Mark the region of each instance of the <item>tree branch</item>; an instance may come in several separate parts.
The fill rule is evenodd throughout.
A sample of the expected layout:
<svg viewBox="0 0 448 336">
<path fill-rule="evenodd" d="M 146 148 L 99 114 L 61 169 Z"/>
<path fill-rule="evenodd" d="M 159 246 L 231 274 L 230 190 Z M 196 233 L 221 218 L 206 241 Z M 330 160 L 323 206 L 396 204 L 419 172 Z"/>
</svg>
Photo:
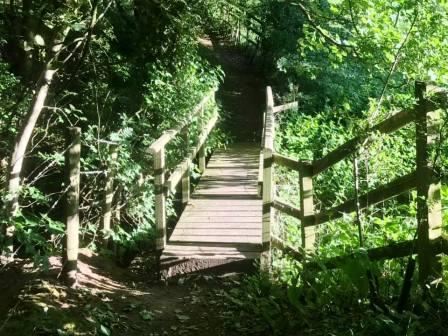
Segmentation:
<svg viewBox="0 0 448 336">
<path fill-rule="evenodd" d="M 315 21 L 306 7 L 300 2 L 296 2 L 286 1 L 292 5 L 297 6 L 304 16 L 306 20 L 316 31 L 320 35 L 327 41 L 336 46 L 343 48 L 351 49 L 356 51 L 356 47 L 353 45 L 344 43 L 340 41 L 338 41 L 333 37 L 326 33 Z"/>
<path fill-rule="evenodd" d="M 369 126 L 373 122 L 379 113 L 381 107 L 384 100 L 385 94 L 389 86 L 391 78 L 396 69 L 401 58 L 401 54 L 410 37 L 418 17 L 418 10 L 416 10 L 414 17 L 409 29 L 406 34 L 404 39 L 398 49 L 394 57 L 394 60 L 390 67 L 383 87 L 379 98 L 377 107 L 375 111 L 369 119 L 368 122 Z"/>
</svg>

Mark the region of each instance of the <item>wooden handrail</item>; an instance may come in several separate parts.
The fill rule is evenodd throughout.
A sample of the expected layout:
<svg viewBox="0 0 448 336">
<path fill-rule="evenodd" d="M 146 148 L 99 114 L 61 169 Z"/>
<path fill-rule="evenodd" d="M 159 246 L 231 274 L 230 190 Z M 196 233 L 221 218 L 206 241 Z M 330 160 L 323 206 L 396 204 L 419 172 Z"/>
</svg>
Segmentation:
<svg viewBox="0 0 448 336">
<path fill-rule="evenodd" d="M 292 109 L 297 109 L 298 107 L 298 102 L 293 102 L 278 106 L 276 106 L 274 108 L 274 112 L 275 114 L 286 111 Z"/>
<path fill-rule="evenodd" d="M 262 149 L 263 157 L 263 175 L 262 198 L 263 207 L 262 208 L 262 234 L 263 252 L 261 258 L 261 263 L 262 269 L 269 270 L 271 262 L 270 257 L 271 231 L 271 226 L 274 219 L 274 215 L 272 207 L 272 203 L 274 195 L 273 176 L 274 173 L 272 156 L 274 149 L 275 126 L 274 107 L 274 101 L 272 89 L 269 85 L 266 89 L 266 108 L 264 124 L 264 129 Z"/>
<path fill-rule="evenodd" d="M 263 150 L 260 150 L 259 159 L 259 166 L 257 189 L 258 187 L 258 193 L 259 197 L 262 197 L 263 183 L 263 171 L 264 159 Z"/>
<path fill-rule="evenodd" d="M 203 125 L 204 108 L 206 103 L 214 96 L 216 89 L 210 91 L 192 111 L 187 119 L 175 128 L 167 131 L 152 144 L 149 149 L 154 156 L 155 205 L 156 246 L 156 250 L 160 253 L 165 247 L 167 241 L 166 228 L 166 197 L 168 193 L 174 192 L 180 182 L 182 185 L 182 202 L 184 206 L 188 203 L 190 196 L 190 178 L 189 173 L 191 164 L 195 157 L 199 155 L 199 164 L 203 173 L 205 166 L 205 143 L 210 133 L 215 126 L 219 117 L 217 112 L 209 119 L 204 129 Z M 186 146 L 186 155 L 184 159 L 174 170 L 168 178 L 166 175 L 167 170 L 165 164 L 165 149 L 167 144 L 181 132 Z M 203 128 L 202 132 L 198 137 L 196 146 L 190 149 L 190 143 L 189 126 L 196 115 L 199 115 L 199 128 Z"/>
<path fill-rule="evenodd" d="M 302 219 L 302 212 L 300 209 L 293 206 L 289 204 L 287 204 L 277 199 L 274 199 L 272 204 L 273 208 L 286 214 L 298 219 Z"/>
<path fill-rule="evenodd" d="M 426 97 L 430 104 L 429 109 L 433 110 L 441 107 L 445 107 L 445 109 L 448 105 L 448 89 L 446 88 L 433 85 L 427 85 L 427 97 Z"/>
<path fill-rule="evenodd" d="M 395 197 L 409 190 L 416 188 L 417 184 L 417 176 L 415 172 L 413 172 L 397 179 L 387 184 L 381 186 L 360 196 L 358 201 L 360 209 L 363 209 Z M 350 213 L 356 210 L 356 199 L 351 199 L 337 206 L 319 213 L 314 216 L 314 220 L 309 221 L 308 225 L 311 226 L 322 224 L 328 221 L 340 218 L 346 213 Z"/>
<path fill-rule="evenodd" d="M 322 158 L 314 161 L 313 164 L 314 168 L 313 175 L 316 175 L 324 171 L 356 151 L 358 145 L 367 139 L 372 132 L 379 132 L 385 134 L 391 133 L 403 127 L 411 122 L 415 121 L 416 115 L 415 107 L 411 109 L 404 110 L 393 115 L 384 121 L 371 128 L 363 135 L 352 139 L 348 141 Z M 436 103 L 429 101 L 425 101 L 424 108 L 419 110 L 419 113 L 426 114 L 440 107 L 440 102 Z M 440 91 L 435 91 L 439 101 L 446 93 L 445 89 Z"/>
<path fill-rule="evenodd" d="M 178 185 L 187 171 L 189 167 L 189 158 L 186 158 L 178 165 L 176 167 L 169 177 L 165 183 L 166 184 L 166 188 L 168 193 L 173 193 L 175 192 Z"/>
<path fill-rule="evenodd" d="M 185 120 L 175 127 L 164 132 L 158 139 L 153 142 L 149 148 L 149 152 L 153 154 L 157 152 L 163 147 L 164 147 L 182 131 L 186 127 L 191 123 L 193 118 L 201 112 L 204 105 L 213 97 L 216 91 L 216 87 L 210 91 L 192 111 Z"/>
<path fill-rule="evenodd" d="M 388 245 L 365 250 L 366 255 L 370 261 L 378 261 L 392 259 L 401 258 L 420 253 L 418 246 L 411 240 L 400 242 L 395 242 Z M 330 258 L 318 261 L 310 261 L 305 264 L 307 268 L 318 271 L 329 270 L 339 268 L 345 265 L 361 253 L 361 251 Z M 440 237 L 430 241 L 430 248 L 433 254 L 435 255 L 448 252 L 448 240 Z M 280 240 L 280 243 L 276 242 L 275 247 L 282 249 L 292 257 L 298 261 L 304 261 L 304 254 L 299 252 L 284 242 Z"/>
<path fill-rule="evenodd" d="M 348 141 L 323 157 L 323 158 L 315 160 L 313 163 L 313 174 L 314 176 L 324 171 L 356 151 L 358 145 L 368 138 L 370 133 L 375 132 L 379 132 L 384 134 L 391 133 L 403 127 L 414 120 L 415 120 L 415 114 L 413 109 L 411 110 L 405 110 L 395 114 L 386 120 L 373 127 L 363 135 L 352 139 Z"/>
<path fill-rule="evenodd" d="M 166 182 L 166 188 L 169 193 L 174 193 L 178 185 L 181 181 L 183 176 L 187 173 L 190 164 L 204 146 L 206 140 L 216 124 L 220 115 L 216 114 L 209 120 L 204 130 L 201 134 L 198 139 L 197 145 L 190 151 L 186 159 L 179 164 L 174 170 L 168 178 Z"/>
<path fill-rule="evenodd" d="M 304 253 L 296 249 L 285 241 L 274 235 L 272 235 L 271 239 L 272 247 L 279 249 L 286 252 L 286 253 L 294 258 L 294 259 L 302 261 L 304 259 L 305 255 Z"/>
<path fill-rule="evenodd" d="M 246 28 L 250 31 L 254 33 L 256 33 L 254 34 L 258 36 L 257 37 L 263 36 L 262 35 L 262 31 L 258 29 L 257 29 L 251 25 L 250 25 Z"/>
<path fill-rule="evenodd" d="M 416 173 L 413 172 L 377 188 L 359 197 L 359 204 L 361 209 L 377 204 L 397 196 L 409 190 L 416 188 L 417 178 Z M 340 218 L 346 213 L 354 212 L 356 208 L 356 199 L 351 199 L 339 205 L 327 210 L 321 212 L 309 217 L 307 222 L 306 227 L 322 224 L 326 222 Z M 273 154 L 274 162 L 293 170 L 300 171 L 301 168 L 309 166 L 309 162 L 301 162 L 290 159 L 276 153 Z M 275 199 L 273 200 L 272 205 L 275 209 L 297 218 L 300 218 L 301 214 L 301 210 L 292 206 Z"/>
<path fill-rule="evenodd" d="M 274 106 L 274 100 L 271 86 L 269 87 L 267 89 L 266 105 L 267 107 L 265 117 L 265 121 L 264 144 L 264 149 L 272 150 L 273 152 L 274 148 L 275 127 Z"/>
<path fill-rule="evenodd" d="M 273 160 L 275 164 L 288 168 L 295 171 L 300 171 L 306 167 L 312 167 L 311 163 L 308 161 L 304 161 L 288 157 L 278 153 L 273 153 Z"/>
</svg>

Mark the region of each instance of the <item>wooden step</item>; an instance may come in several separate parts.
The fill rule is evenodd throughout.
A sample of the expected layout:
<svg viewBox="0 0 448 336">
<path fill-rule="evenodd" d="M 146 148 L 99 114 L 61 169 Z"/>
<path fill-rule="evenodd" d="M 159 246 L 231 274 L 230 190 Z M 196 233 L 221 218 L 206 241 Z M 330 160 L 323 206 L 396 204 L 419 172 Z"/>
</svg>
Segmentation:
<svg viewBox="0 0 448 336">
<path fill-rule="evenodd" d="M 260 255 L 261 247 L 256 245 L 238 246 L 197 246 L 181 245 L 170 243 L 172 244 L 167 245 L 164 251 L 162 259 L 173 258 L 192 259 L 190 258 L 203 259 L 257 259 Z"/>
</svg>

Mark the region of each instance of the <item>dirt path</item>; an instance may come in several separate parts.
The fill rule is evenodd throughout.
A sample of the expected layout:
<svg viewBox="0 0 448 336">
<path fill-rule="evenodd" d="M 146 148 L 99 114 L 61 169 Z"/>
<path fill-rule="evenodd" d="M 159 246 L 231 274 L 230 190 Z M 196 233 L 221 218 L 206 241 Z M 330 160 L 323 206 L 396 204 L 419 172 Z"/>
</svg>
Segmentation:
<svg viewBox="0 0 448 336">
<path fill-rule="evenodd" d="M 243 56 L 242 52 L 236 48 L 228 45 L 227 43 L 208 39 L 200 39 L 200 42 L 203 47 L 203 53 L 212 63 L 220 65 L 224 71 L 225 75 L 225 79 L 218 92 L 217 97 L 222 106 L 229 118 L 224 121 L 224 125 L 231 135 L 235 137 L 235 142 L 254 142 L 259 143 L 261 138 L 262 122 L 263 111 L 265 104 L 265 84 L 262 76 L 256 69 L 250 58 Z"/>
<path fill-rule="evenodd" d="M 174 283 L 162 284 L 152 279 L 149 272 L 155 266 L 140 258 L 134 261 L 130 269 L 120 269 L 107 258 L 99 256 L 87 250 L 82 250 L 80 255 L 79 270 L 79 290 L 71 290 L 61 284 L 56 278 L 61 266 L 59 258 L 51 258 L 51 268 L 45 272 L 34 272 L 30 265 L 19 263 L 14 269 L 15 279 L 27 279 L 20 290 L 16 287 L 16 293 L 2 294 L 0 309 L 0 335 L 16 336 L 21 335 L 168 335 L 182 335 L 215 336 L 226 335 L 224 329 L 222 295 L 223 289 L 229 289 L 238 281 L 238 277 L 189 276 L 177 279 Z M 0 273 L 1 286 L 11 279 Z"/>
</svg>

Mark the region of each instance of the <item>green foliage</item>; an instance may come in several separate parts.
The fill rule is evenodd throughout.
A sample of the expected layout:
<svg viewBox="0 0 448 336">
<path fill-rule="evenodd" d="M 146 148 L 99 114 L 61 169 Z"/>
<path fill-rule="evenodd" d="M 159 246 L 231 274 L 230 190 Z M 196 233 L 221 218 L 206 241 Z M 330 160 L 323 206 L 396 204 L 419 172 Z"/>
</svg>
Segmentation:
<svg viewBox="0 0 448 336">
<path fill-rule="evenodd" d="M 42 266 L 47 267 L 48 263 L 48 257 L 54 254 L 59 249 L 62 247 L 62 241 L 65 231 L 65 227 L 63 223 L 54 220 L 45 214 L 39 216 L 31 215 L 25 215 L 21 214 L 17 219 L 15 223 L 16 236 L 19 246 L 17 251 L 15 251 L 19 256 L 31 258 L 36 266 Z"/>
<path fill-rule="evenodd" d="M 386 265 L 371 265 L 361 253 L 340 271 L 324 272 L 309 274 L 306 285 L 302 286 L 295 280 L 286 283 L 274 281 L 258 275 L 249 277 L 243 282 L 241 288 L 235 288 L 224 294 L 226 308 L 225 319 L 228 335 L 296 335 L 299 329 L 301 335 L 401 335 L 405 334 L 412 335 L 443 335 L 447 323 L 443 317 L 446 312 L 446 298 L 436 291 L 428 292 L 425 300 L 418 299 L 412 302 L 413 311 L 406 311 L 399 315 L 391 304 L 386 312 L 368 302 L 366 298 L 368 290 L 365 269 L 378 270 Z"/>
<path fill-rule="evenodd" d="M 66 188 L 64 174 L 65 135 L 62 129 L 75 125 L 82 128 L 80 216 L 83 247 L 99 248 L 99 238 L 105 234 L 116 243 L 119 255 L 140 250 L 152 250 L 154 241 L 154 192 L 152 170 L 153 159 L 147 151 L 150 144 L 165 131 L 181 122 L 211 89 L 217 87 L 223 76 L 223 72 L 198 55 L 197 38 L 201 31 L 202 16 L 213 2 L 159 1 L 114 1 L 24 2 L 23 8 L 16 4 L 0 6 L 1 22 L 15 22 L 0 29 L 0 99 L 2 103 L 0 109 L 0 184 L 5 187 L 7 160 L 14 146 L 14 138 L 31 103 L 34 87 L 45 63 L 51 62 L 58 70 L 56 82 L 50 88 L 45 110 L 36 127 L 26 160 L 23 174 L 24 182 L 20 195 L 21 216 L 17 223 L 17 243 L 31 253 L 38 250 L 42 254 L 51 254 L 61 249 L 61 236 L 54 240 L 47 221 L 65 222 L 64 201 Z M 108 168 L 115 170 L 113 209 L 113 231 L 102 233 L 100 225 L 104 195 L 105 173 Z M 180 162 L 185 144 L 177 138 L 167 149 L 168 168 L 171 169 Z M 222 131 L 216 130 L 208 143 L 208 152 L 227 141 Z M 111 162 L 107 142 L 118 143 L 118 160 Z M 212 101 L 204 114 L 209 117 L 220 108 Z M 168 201 L 168 216 L 175 216 L 173 197 Z M 200 130 L 193 126 L 191 142 L 196 140 Z M 8 218 L 0 218 L 3 223 Z"/>
<path fill-rule="evenodd" d="M 264 24 L 261 38 L 263 68 L 276 94 L 276 103 L 298 101 L 299 109 L 283 113 L 278 118 L 276 151 L 301 160 L 320 159 L 353 137 L 366 135 L 367 129 L 397 112 L 412 107 L 415 102 L 414 81 L 423 80 L 443 87 L 447 86 L 446 54 L 448 9 L 446 1 L 431 1 L 335 0 L 308 2 L 270 1 L 246 2 L 248 13 L 255 13 Z M 233 307 L 228 317 L 229 327 L 237 333 L 261 335 L 266 334 L 281 335 L 298 334 L 327 335 L 423 334 L 428 331 L 439 335 L 444 322 L 438 321 L 439 327 L 426 323 L 425 318 L 435 322 L 440 317 L 439 304 L 445 297 L 423 303 L 414 276 L 411 302 L 419 309 L 400 315 L 394 310 L 401 288 L 406 261 L 401 259 L 374 263 L 367 259 L 366 249 L 415 238 L 416 226 L 416 192 L 409 192 L 362 211 L 360 218 L 365 247 L 361 248 L 354 213 L 317 227 L 316 253 L 311 260 L 322 267 L 319 273 L 307 274 L 303 265 L 274 250 L 273 280 L 255 277 L 247 280 L 242 289 L 231 294 L 229 305 Z M 368 140 L 351 156 L 314 178 L 315 211 L 320 212 L 355 198 L 355 185 L 353 158 L 358 159 L 360 193 L 364 194 L 415 170 L 415 126 L 412 124 L 390 135 L 368 134 Z M 292 204 L 299 205 L 298 174 L 276 166 L 276 196 Z M 300 221 L 279 213 L 273 232 L 298 249 L 301 245 Z M 440 162 L 442 182 L 447 182 L 446 114 L 443 110 L 442 141 L 430 157 Z M 368 272 L 376 280 L 380 298 L 391 312 L 375 307 L 369 296 Z M 325 270 L 323 260 L 350 253 L 354 256 L 338 270 Z M 445 227 L 447 219 L 447 194 L 445 185 L 442 190 Z M 238 325 L 231 322 L 240 316 Z"/>
<path fill-rule="evenodd" d="M 19 92 L 24 89 L 20 85 L 19 79 L 11 72 L 7 63 L 0 61 L 0 99 L 2 103 L 0 107 L 0 161 L 5 159 L 9 154 L 9 150 L 8 146 L 11 140 L 11 137 L 16 134 L 17 130 L 16 119 L 16 114 L 20 114 L 22 111 L 22 106 L 21 101 L 25 97 Z M 3 186 L 5 174 L 6 162 L 2 162 L 0 165 L 0 182 Z M 4 43 L 0 42 L 0 46 Z"/>
<path fill-rule="evenodd" d="M 20 197 L 21 208 L 15 224 L 17 252 L 35 258 L 37 263 L 44 263 L 44 257 L 59 251 L 64 237 L 64 199 L 66 189 L 63 162 L 66 146 L 62 129 L 74 125 L 82 127 L 81 231 L 83 245 L 98 249 L 100 236 L 111 238 L 120 264 L 125 265 L 138 250 L 152 250 L 154 243 L 154 192 L 152 170 L 153 159 L 147 152 L 148 146 L 166 130 L 184 120 L 205 94 L 222 82 L 223 73 L 199 56 L 196 38 L 203 32 L 214 36 L 230 37 L 237 27 L 240 32 L 247 32 L 248 19 L 259 23 L 262 67 L 280 102 L 299 100 L 299 109 L 280 114 L 276 151 L 304 160 L 320 159 L 352 137 L 366 134 L 369 127 L 396 112 L 414 105 L 414 80 L 423 80 L 446 86 L 448 75 L 446 64 L 448 50 L 447 1 L 383 0 L 272 1 L 268 0 L 189 1 L 181 0 L 151 0 L 83 1 L 23 1 L 0 5 L 0 147 L 0 182 L 3 187 L 7 179 L 6 163 L 25 115 L 31 106 L 36 82 L 47 63 L 59 69 L 27 154 Z M 319 227 L 316 243 L 319 247 L 312 260 L 323 269 L 311 274 L 303 265 L 275 250 L 273 258 L 273 279 L 250 276 L 241 288 L 228 292 L 228 329 L 236 333 L 261 335 L 324 334 L 342 335 L 351 334 L 436 334 L 443 330 L 446 299 L 435 296 L 422 303 L 417 288 L 413 287 L 414 311 L 399 315 L 393 308 L 400 291 L 406 260 L 397 260 L 374 263 L 367 260 L 366 249 L 413 238 L 416 228 L 416 194 L 410 192 L 367 209 L 359 218 L 366 246 L 361 247 L 353 213 Z M 369 134 L 369 141 L 359 147 L 356 153 L 315 178 L 315 206 L 320 211 L 352 199 L 355 193 L 353 158 L 358 158 L 360 192 L 365 193 L 412 171 L 415 166 L 415 129 L 410 125 L 391 135 Z M 113 230 L 103 233 L 100 228 L 106 171 L 115 172 Z M 297 175 L 278 168 L 276 193 L 281 198 L 298 205 Z M 280 217 L 279 226 L 273 229 L 292 246 L 301 248 L 300 223 L 288 217 Z M 448 128 L 445 120 L 441 129 L 442 143 L 433 155 L 441 162 L 443 182 L 447 182 L 448 160 Z M 167 148 L 167 166 L 170 171 L 181 161 L 188 144 L 176 138 Z M 326 270 L 323 261 L 327 258 L 349 253 L 354 256 L 338 270 Z M 98 333 L 107 335 L 111 332 L 106 324 L 115 316 L 98 311 L 94 314 Z M 369 276 L 377 282 L 379 295 L 389 310 L 376 307 L 370 297 Z M 228 141 L 226 134 L 217 129 L 208 143 L 208 152 Z M 445 228 L 448 222 L 448 188 L 442 188 Z M 221 108 L 213 101 L 206 107 L 205 116 L 209 117 Z M 168 217 L 176 216 L 174 195 L 169 195 Z M 109 152 L 110 141 L 118 145 L 118 159 L 112 161 Z M 191 143 L 197 140 L 200 130 L 195 118 L 191 130 Z M 143 310 L 140 317 L 150 321 L 152 312 Z M 2 213 L 1 223 L 10 220 Z M 198 177 L 194 167 L 189 174 Z"/>
</svg>

